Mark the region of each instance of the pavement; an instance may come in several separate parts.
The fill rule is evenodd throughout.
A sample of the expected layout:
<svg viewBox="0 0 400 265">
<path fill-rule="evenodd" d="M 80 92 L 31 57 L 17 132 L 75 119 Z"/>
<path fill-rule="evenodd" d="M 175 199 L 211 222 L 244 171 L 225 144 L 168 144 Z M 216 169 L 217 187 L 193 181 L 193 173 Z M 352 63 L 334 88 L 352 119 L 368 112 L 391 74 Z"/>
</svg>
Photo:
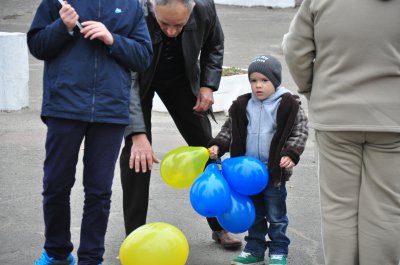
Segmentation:
<svg viewBox="0 0 400 265">
<path fill-rule="evenodd" d="M 39 116 L 41 102 L 43 63 L 30 56 L 29 107 L 19 111 L 9 112 L 0 112 L 0 265 L 31 265 L 41 255 L 44 239 L 44 230 L 41 200 L 44 148 L 46 129 Z M 253 57 L 262 54 L 272 54 L 283 61 L 280 46 L 283 34 L 288 30 L 289 24 L 297 9 L 271 9 L 263 7 L 245 7 L 216 5 L 225 36 L 225 54 L 224 65 L 246 68 Z M 305 265 L 319 265 L 324 263 L 320 231 L 320 217 L 318 187 L 313 141 L 311 136 L 305 151 L 288 186 L 288 195 L 287 204 L 290 223 L 287 233 L 291 240 L 288 264 Z M 197 214 L 191 207 L 189 199 L 189 189 L 175 189 L 166 185 L 161 178 L 159 165 L 156 165 L 152 175 L 148 222 L 165 222 L 173 225 L 182 230 L 190 245 L 190 252 L 187 265 L 216 265 L 229 264 L 230 260 L 239 254 L 241 250 L 227 251 L 211 240 L 211 233 L 205 219 Z M 116 167 L 111 211 L 106 239 L 106 249 L 103 265 L 120 265 L 117 255 L 124 237 L 122 206 L 122 194 L 118 166 Z M 13 32 L 27 32 L 36 9 L 40 1 L 8 0 L 1 0 L 0 19 L 0 31 Z M 185 144 L 167 113 L 153 112 L 154 149 L 159 159 L 174 148 Z M 79 244 L 79 231 L 83 204 L 82 163 L 80 158 L 77 168 L 77 181 L 72 191 L 71 200 L 72 222 L 71 226 L 72 238 L 75 247 L 74 255 Z M 283 63 L 283 85 L 295 92 L 296 87 L 288 72 L 286 65 Z M 225 118 L 224 113 L 216 113 L 217 123 L 213 123 L 213 134 L 217 133 Z M 237 235 L 243 237 L 245 233 Z"/>
</svg>

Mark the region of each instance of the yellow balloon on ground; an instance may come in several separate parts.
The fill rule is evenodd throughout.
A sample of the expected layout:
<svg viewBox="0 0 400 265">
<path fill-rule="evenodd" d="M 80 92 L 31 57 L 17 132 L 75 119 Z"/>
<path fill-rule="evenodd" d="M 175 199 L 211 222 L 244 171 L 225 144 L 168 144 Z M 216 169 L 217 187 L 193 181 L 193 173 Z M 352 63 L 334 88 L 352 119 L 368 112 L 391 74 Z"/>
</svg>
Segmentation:
<svg viewBox="0 0 400 265">
<path fill-rule="evenodd" d="M 209 158 L 209 150 L 203 147 L 183 146 L 172 150 L 162 159 L 160 167 L 161 172 L 161 176 L 166 183 L 171 186 L 175 188 L 183 188 L 190 187 L 193 183 L 196 178 L 202 173 L 207 162 Z"/>
<path fill-rule="evenodd" d="M 174 226 L 166 223 L 158 222 L 146 224 L 140 227 L 135 230 L 125 239 L 120 248 L 119 256 L 122 265 L 184 265 L 188 259 L 189 251 L 188 241 L 182 232 Z"/>
</svg>

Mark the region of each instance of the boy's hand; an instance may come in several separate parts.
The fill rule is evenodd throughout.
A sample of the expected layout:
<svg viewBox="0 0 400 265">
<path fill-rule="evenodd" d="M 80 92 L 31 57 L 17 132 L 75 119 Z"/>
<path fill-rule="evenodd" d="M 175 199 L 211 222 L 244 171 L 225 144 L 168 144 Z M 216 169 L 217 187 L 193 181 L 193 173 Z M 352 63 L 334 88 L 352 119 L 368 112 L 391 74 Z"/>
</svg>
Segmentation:
<svg viewBox="0 0 400 265">
<path fill-rule="evenodd" d="M 294 167 L 295 166 L 294 162 L 290 159 L 291 158 L 287 156 L 283 156 L 280 161 L 280 166 L 281 168 L 285 168 L 289 169 Z"/>
<path fill-rule="evenodd" d="M 208 150 L 209 150 L 210 158 L 213 159 L 218 159 L 218 157 L 219 147 L 216 145 L 211 146 Z"/>
<path fill-rule="evenodd" d="M 61 18 L 66 27 L 69 32 L 73 31 L 74 27 L 75 27 L 79 17 L 77 13 L 73 7 L 65 1 L 64 0 L 64 5 L 62 5 L 62 7 L 59 12 Z"/>
<path fill-rule="evenodd" d="M 111 46 L 114 42 L 113 36 L 105 26 L 103 23 L 95 21 L 86 21 L 82 23 L 81 23 L 84 28 L 80 31 L 84 36 L 84 38 L 90 38 L 90 40 L 97 39 L 101 40 L 102 42 L 108 46 Z"/>
</svg>

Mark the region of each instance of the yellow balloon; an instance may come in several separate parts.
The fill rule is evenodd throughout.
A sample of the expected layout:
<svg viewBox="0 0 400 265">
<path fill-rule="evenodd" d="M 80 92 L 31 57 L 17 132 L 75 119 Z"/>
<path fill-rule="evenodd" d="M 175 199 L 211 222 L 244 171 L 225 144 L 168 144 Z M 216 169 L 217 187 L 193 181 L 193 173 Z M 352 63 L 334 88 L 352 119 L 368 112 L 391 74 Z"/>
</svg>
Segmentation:
<svg viewBox="0 0 400 265">
<path fill-rule="evenodd" d="M 161 176 L 166 183 L 171 186 L 175 188 L 183 188 L 190 187 L 193 183 L 196 178 L 202 173 L 207 162 L 209 158 L 209 150 L 203 147 L 183 146 L 172 150 L 162 159 L 160 167 L 161 172 Z"/>
<path fill-rule="evenodd" d="M 184 265 L 188 259 L 189 251 L 188 241 L 182 232 L 174 226 L 166 223 L 157 222 L 155 223 L 150 223 L 142 226 L 133 231 L 123 242 L 120 248 L 119 257 L 122 265 Z"/>
</svg>

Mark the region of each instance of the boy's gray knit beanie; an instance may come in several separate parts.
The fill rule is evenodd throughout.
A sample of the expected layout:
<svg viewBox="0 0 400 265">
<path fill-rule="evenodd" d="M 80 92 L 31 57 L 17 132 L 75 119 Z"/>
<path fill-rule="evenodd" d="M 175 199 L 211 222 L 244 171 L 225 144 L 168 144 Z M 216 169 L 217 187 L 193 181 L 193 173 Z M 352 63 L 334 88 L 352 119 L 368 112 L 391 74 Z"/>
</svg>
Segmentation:
<svg viewBox="0 0 400 265">
<path fill-rule="evenodd" d="M 271 81 L 275 88 L 276 89 L 280 86 L 281 82 L 281 77 L 282 67 L 280 62 L 274 57 L 270 55 L 264 55 L 256 57 L 249 66 L 248 71 L 248 76 L 250 80 L 250 75 L 255 72 L 256 72 L 260 73 L 264 75 Z"/>
</svg>

